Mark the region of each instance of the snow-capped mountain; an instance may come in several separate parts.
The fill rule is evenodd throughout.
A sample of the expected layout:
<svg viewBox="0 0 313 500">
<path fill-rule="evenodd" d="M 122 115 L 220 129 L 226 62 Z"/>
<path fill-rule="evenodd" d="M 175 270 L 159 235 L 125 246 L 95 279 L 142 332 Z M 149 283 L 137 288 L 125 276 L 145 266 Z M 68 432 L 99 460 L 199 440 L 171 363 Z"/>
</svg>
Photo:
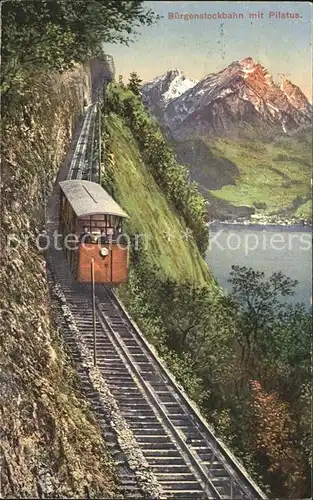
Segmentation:
<svg viewBox="0 0 313 500">
<path fill-rule="evenodd" d="M 274 82 L 272 77 L 262 65 L 248 57 L 239 62 L 237 60 L 221 71 L 215 74 L 210 74 L 198 82 L 194 80 L 186 79 L 181 71 L 173 70 L 143 86 L 142 91 L 143 97 L 153 114 L 158 107 L 158 116 L 174 138 L 180 139 L 195 134 L 223 134 L 253 126 L 279 129 L 285 132 L 291 132 L 312 123 L 312 106 L 299 88 L 287 80 L 280 86 Z"/>
<path fill-rule="evenodd" d="M 161 76 L 154 79 L 153 81 L 142 86 L 142 94 L 145 102 L 150 106 L 158 106 L 162 108 L 166 107 L 168 103 L 175 99 L 196 85 L 199 81 L 187 78 L 182 71 L 175 69 L 171 69 Z"/>
</svg>

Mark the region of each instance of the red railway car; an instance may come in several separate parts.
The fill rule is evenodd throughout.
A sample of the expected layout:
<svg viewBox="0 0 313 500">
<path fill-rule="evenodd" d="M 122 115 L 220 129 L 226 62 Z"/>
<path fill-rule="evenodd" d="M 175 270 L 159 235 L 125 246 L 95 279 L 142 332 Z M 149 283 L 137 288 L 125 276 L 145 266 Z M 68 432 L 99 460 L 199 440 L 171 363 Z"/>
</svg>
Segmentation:
<svg viewBox="0 0 313 500">
<path fill-rule="evenodd" d="M 63 247 L 68 261 L 76 281 L 82 283 L 91 282 L 91 265 L 93 261 L 95 282 L 116 285 L 127 281 L 128 273 L 128 243 L 123 232 L 123 220 L 130 217 L 98 183 L 81 180 L 67 180 L 59 183 L 60 189 L 60 206 L 59 223 L 60 231 L 63 237 Z"/>
</svg>

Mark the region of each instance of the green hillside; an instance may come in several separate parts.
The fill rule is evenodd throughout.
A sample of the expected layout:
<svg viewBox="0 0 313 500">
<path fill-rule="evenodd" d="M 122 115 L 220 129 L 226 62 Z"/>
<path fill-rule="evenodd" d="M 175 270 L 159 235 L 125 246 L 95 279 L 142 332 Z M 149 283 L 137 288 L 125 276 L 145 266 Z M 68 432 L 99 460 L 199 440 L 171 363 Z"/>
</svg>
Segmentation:
<svg viewBox="0 0 313 500">
<path fill-rule="evenodd" d="M 107 127 L 110 135 L 111 163 L 114 175 L 114 195 L 130 216 L 125 228 L 128 234 L 143 234 L 146 247 L 151 264 L 159 266 L 165 274 L 179 281 L 189 280 L 204 284 L 210 275 L 208 269 L 193 240 L 186 235 L 186 225 L 169 204 L 141 157 L 137 144 L 131 132 L 122 118 L 112 112 L 107 118 Z"/>
<path fill-rule="evenodd" d="M 235 206 L 245 205 L 259 209 L 265 214 L 285 214 L 292 216 L 310 218 L 312 210 L 310 181 L 312 173 L 312 140 L 309 132 L 296 136 L 257 137 L 255 133 L 250 133 L 248 137 L 236 138 L 227 138 L 195 137 L 184 143 L 176 143 L 175 148 L 180 161 L 190 165 L 193 177 L 201 184 L 203 193 L 210 199 L 219 200 L 221 208 L 224 202 L 228 202 Z"/>
<path fill-rule="evenodd" d="M 141 101 L 135 86 L 133 93 L 122 84 L 111 83 L 106 88 L 103 105 L 104 117 L 102 184 L 131 216 L 124 229 L 131 238 L 131 250 L 134 234 L 145 234 L 146 251 L 140 246 L 138 252 L 131 251 L 128 283 L 118 288 L 119 296 L 149 342 L 153 345 L 176 379 L 198 406 L 204 416 L 270 497 L 295 498 L 295 492 L 305 493 L 308 489 L 308 471 L 307 448 L 309 441 L 307 412 L 308 400 L 299 401 L 299 396 L 308 378 L 309 357 L 304 355 L 310 328 L 309 320 L 302 309 L 286 311 L 276 296 L 281 288 L 290 282 L 289 278 L 278 275 L 265 282 L 265 276 L 249 268 L 233 268 L 234 294 L 226 297 L 220 293 L 203 259 L 203 249 L 207 249 L 206 203 L 194 184 L 189 182 L 189 172 L 177 161 L 167 141 Z M 244 164 L 247 154 L 247 143 L 234 146 L 231 141 L 224 139 L 210 146 L 201 140 L 203 153 L 210 148 L 210 167 L 205 174 L 219 176 L 222 170 L 230 182 L 237 182 L 246 174 L 246 182 L 254 183 L 255 178 L 234 163 L 239 161 L 234 152 L 240 153 Z M 269 414 L 274 427 L 261 426 L 265 418 L 259 412 L 261 400 L 261 411 Z M 193 229 L 193 238 L 184 239 L 185 228 Z M 287 440 L 291 445 L 286 456 L 280 453 Z M 290 387 L 295 387 L 298 395 L 293 395 L 289 408 Z M 266 389 L 260 391 L 259 378 Z M 284 151 L 283 145 L 276 145 L 277 150 Z M 270 146 L 266 145 L 266 154 L 270 155 Z M 265 155 L 260 145 L 259 155 Z M 222 199 L 223 207 L 230 203 Z M 256 317 L 261 327 L 255 327 Z M 287 350 L 280 348 L 286 342 Z M 283 426 L 287 434 L 280 433 Z M 292 476 L 292 484 L 287 483 Z"/>
</svg>

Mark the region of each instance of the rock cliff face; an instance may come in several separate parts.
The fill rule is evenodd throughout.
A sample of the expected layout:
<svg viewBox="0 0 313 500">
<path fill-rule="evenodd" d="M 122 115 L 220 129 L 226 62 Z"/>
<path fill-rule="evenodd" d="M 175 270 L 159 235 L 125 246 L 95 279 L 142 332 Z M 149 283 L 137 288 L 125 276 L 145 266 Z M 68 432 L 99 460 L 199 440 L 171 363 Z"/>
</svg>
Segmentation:
<svg viewBox="0 0 313 500">
<path fill-rule="evenodd" d="M 1 488 L 1 498 L 43 498 L 67 498 L 93 496 L 114 498 L 115 484 L 113 469 L 109 461 L 100 431 L 81 392 L 59 333 L 53 322 L 43 257 L 35 244 L 35 238 L 45 220 L 45 198 L 49 195 L 58 170 L 63 161 L 84 102 L 91 99 L 91 69 L 79 67 L 74 71 L 60 75 L 51 75 L 35 81 L 29 94 L 21 96 L 5 110 L 3 117 L 2 152 L 2 192 L 0 294 L 1 320 L 0 350 Z"/>
<path fill-rule="evenodd" d="M 145 99 L 148 104 L 157 104 L 164 107 L 172 100 L 178 97 L 189 89 L 196 85 L 199 81 L 187 78 L 186 77 L 181 70 L 173 69 L 167 71 L 163 76 L 157 77 L 150 83 L 143 85 L 142 92 Z"/>
<path fill-rule="evenodd" d="M 157 77 L 152 81 L 142 86 L 142 94 L 144 103 L 149 107 L 152 113 L 158 118 L 162 119 L 165 107 L 173 100 L 177 98 L 189 89 L 195 86 L 199 81 L 187 78 L 182 71 L 176 69 L 172 69 L 167 71 L 164 75 Z"/>
<path fill-rule="evenodd" d="M 104 54 L 101 59 L 99 57 L 91 59 L 90 62 L 91 79 L 92 93 L 91 91 L 93 101 L 97 100 L 98 96 L 98 93 L 102 94 L 102 83 L 104 80 L 108 81 L 112 81 L 115 76 L 115 69 L 113 57 L 109 55 Z"/>
<path fill-rule="evenodd" d="M 311 112 L 312 108 L 309 103 L 306 97 L 301 90 L 301 89 L 288 80 L 285 80 L 282 85 L 281 88 L 291 105 L 297 109 L 301 110 L 305 113 L 308 114 Z"/>
</svg>

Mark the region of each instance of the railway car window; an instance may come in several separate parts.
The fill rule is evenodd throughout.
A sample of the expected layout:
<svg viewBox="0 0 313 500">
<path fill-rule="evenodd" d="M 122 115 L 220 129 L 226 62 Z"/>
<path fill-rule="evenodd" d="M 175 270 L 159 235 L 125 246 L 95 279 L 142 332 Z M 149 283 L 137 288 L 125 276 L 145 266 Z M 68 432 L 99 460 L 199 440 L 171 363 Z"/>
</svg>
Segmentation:
<svg viewBox="0 0 313 500">
<path fill-rule="evenodd" d="M 98 240 L 99 243 L 99 240 L 101 244 L 107 243 L 106 242 L 106 233 L 104 229 L 102 229 L 101 232 L 100 236 Z"/>
<path fill-rule="evenodd" d="M 91 218 L 93 220 L 101 220 L 101 221 L 105 220 L 105 215 L 101 214 L 94 214 L 96 215 L 92 215 Z"/>
<path fill-rule="evenodd" d="M 95 236 L 91 239 L 94 241 L 104 234 L 108 238 L 112 239 L 116 239 L 118 235 L 122 232 L 122 219 L 123 218 L 108 214 L 93 214 L 91 216 L 76 220 L 76 233 L 79 234 L 83 233 L 85 228 L 87 227 L 89 232 Z"/>
<path fill-rule="evenodd" d="M 98 241 L 98 239 L 100 235 L 101 234 L 99 229 L 95 229 L 97 230 L 93 230 L 91 234 L 91 239 L 92 243 L 97 243 Z"/>
<path fill-rule="evenodd" d="M 91 242 L 91 235 L 88 227 L 86 226 L 84 226 L 84 228 L 81 234 L 80 235 L 80 241 L 87 244 Z"/>
</svg>

